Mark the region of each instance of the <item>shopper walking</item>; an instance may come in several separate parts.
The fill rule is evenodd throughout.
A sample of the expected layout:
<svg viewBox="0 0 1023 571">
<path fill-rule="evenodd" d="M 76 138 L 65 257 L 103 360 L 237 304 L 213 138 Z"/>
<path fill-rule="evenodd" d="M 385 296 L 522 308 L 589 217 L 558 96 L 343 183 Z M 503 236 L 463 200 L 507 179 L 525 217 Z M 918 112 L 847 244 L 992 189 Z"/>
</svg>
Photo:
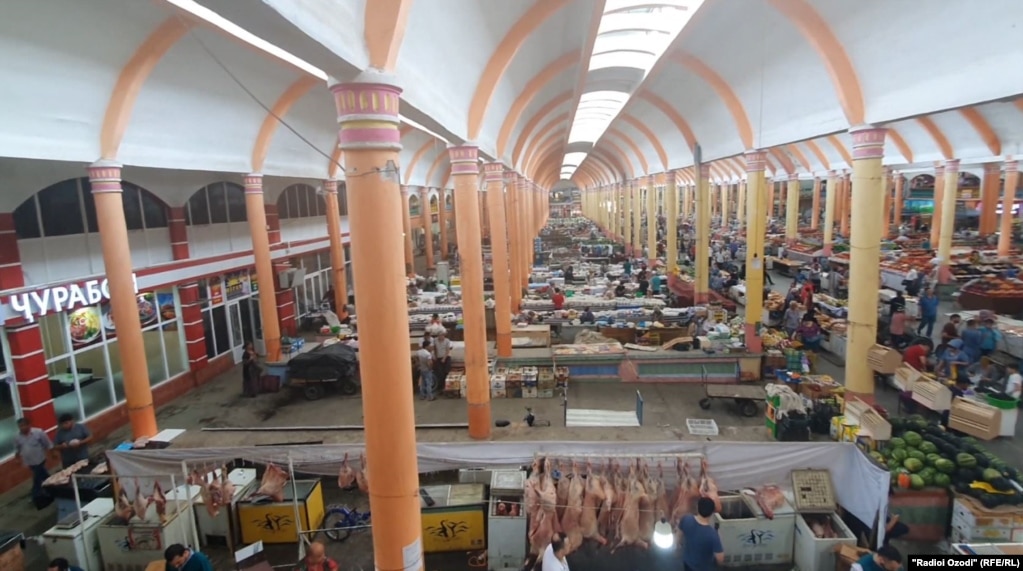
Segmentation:
<svg viewBox="0 0 1023 571">
<path fill-rule="evenodd" d="M 259 356 L 254 347 L 253 343 L 250 341 L 245 344 L 242 363 L 243 391 L 243 396 L 248 397 L 255 397 L 258 393 L 258 384 L 262 374 L 262 368 L 258 363 Z"/>
<path fill-rule="evenodd" d="M 33 427 L 27 419 L 22 418 L 17 421 L 19 431 L 15 438 L 15 449 L 16 457 L 20 458 L 24 466 L 32 472 L 32 484 L 31 499 L 36 500 L 42 497 L 42 484 L 49 476 L 45 465 L 48 452 L 53 448 L 53 444 L 43 430 Z"/>
<path fill-rule="evenodd" d="M 920 322 L 917 329 L 917 335 L 923 335 L 926 329 L 926 337 L 931 338 L 933 334 L 933 331 L 937 316 L 939 301 L 933 290 L 929 289 L 918 299 L 918 304 L 920 312 Z"/>
<path fill-rule="evenodd" d="M 440 331 L 433 344 L 434 370 L 434 383 L 435 381 L 434 393 L 445 390 L 446 379 L 451 369 L 451 351 L 452 345 L 451 341 L 447 338 L 446 331 Z"/>
<path fill-rule="evenodd" d="M 416 360 L 420 373 L 420 381 L 419 383 L 421 400 L 435 400 L 434 389 L 433 356 L 431 352 L 433 344 L 432 341 L 424 340 L 423 345 L 415 354 Z"/>
</svg>

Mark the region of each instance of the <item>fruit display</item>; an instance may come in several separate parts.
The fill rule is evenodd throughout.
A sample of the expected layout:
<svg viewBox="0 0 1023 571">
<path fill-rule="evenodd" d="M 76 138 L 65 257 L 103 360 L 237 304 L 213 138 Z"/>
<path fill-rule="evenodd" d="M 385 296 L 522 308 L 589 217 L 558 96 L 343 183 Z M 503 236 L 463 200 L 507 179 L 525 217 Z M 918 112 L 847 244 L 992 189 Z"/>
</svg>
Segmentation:
<svg viewBox="0 0 1023 571">
<path fill-rule="evenodd" d="M 962 289 L 963 293 L 968 293 L 995 298 L 1010 298 L 1023 297 L 1023 281 L 1007 278 L 995 276 L 986 276 L 969 282 Z"/>
<path fill-rule="evenodd" d="M 971 437 L 958 437 L 944 430 L 939 424 L 930 422 L 917 414 L 909 417 L 890 420 L 894 436 L 882 450 L 868 453 L 873 460 L 890 471 L 893 485 L 900 488 L 917 490 L 929 487 L 944 487 L 979 500 L 987 509 L 1003 505 L 1022 505 L 1023 497 L 1019 485 L 1021 477 L 1019 471 L 982 447 Z"/>
<path fill-rule="evenodd" d="M 950 271 L 957 281 L 967 281 L 978 278 L 987 277 L 996 277 L 1008 270 L 1016 267 L 1012 264 L 1002 263 L 993 263 L 982 265 L 958 264 L 950 265 Z"/>
<path fill-rule="evenodd" d="M 847 331 L 848 323 L 846 319 L 834 318 L 824 314 L 818 314 L 816 317 L 821 328 L 825 331 L 839 334 L 843 334 Z"/>
<path fill-rule="evenodd" d="M 768 295 L 768 297 L 764 304 L 765 309 L 772 312 L 781 311 L 785 311 L 785 297 L 780 293 L 772 291 Z"/>
</svg>

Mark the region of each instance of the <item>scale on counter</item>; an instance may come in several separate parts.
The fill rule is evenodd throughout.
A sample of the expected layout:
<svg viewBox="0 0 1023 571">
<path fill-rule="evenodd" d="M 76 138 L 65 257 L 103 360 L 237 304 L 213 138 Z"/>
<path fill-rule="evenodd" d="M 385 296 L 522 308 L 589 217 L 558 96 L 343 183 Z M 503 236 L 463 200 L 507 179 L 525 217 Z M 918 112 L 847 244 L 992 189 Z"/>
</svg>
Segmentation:
<svg viewBox="0 0 1023 571">
<path fill-rule="evenodd" d="M 76 510 L 58 521 L 54 527 L 57 529 L 66 530 L 73 529 L 81 525 L 83 515 L 86 520 L 89 516 L 88 513 L 84 511 L 80 512 Z"/>
</svg>

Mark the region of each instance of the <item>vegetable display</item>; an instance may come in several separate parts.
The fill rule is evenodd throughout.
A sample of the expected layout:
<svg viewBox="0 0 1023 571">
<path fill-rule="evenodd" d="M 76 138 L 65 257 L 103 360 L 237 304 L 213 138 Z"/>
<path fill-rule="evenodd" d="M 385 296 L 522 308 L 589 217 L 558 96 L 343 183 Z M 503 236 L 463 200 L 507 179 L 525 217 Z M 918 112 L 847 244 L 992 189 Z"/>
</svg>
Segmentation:
<svg viewBox="0 0 1023 571">
<path fill-rule="evenodd" d="M 1023 487 L 1019 486 L 1021 476 L 1018 470 L 986 450 L 973 437 L 960 437 L 948 432 L 938 424 L 929 422 L 919 415 L 889 420 L 895 435 L 881 451 L 872 451 L 869 455 L 876 462 L 890 471 L 893 486 L 904 489 L 920 490 L 926 487 L 948 487 L 959 493 L 976 498 L 988 509 L 1003 505 L 1023 505 Z"/>
</svg>

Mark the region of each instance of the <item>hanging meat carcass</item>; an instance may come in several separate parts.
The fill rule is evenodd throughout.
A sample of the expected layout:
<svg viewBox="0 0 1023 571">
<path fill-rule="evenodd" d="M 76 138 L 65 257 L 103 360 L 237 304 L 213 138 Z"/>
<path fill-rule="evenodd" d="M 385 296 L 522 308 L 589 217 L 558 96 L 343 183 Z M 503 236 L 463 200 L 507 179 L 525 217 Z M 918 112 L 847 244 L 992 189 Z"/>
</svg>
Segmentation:
<svg viewBox="0 0 1023 571">
<path fill-rule="evenodd" d="M 222 501 L 224 505 L 230 504 L 236 492 L 236 486 L 228 477 L 228 471 L 226 466 L 221 466 L 221 486 Z"/>
<path fill-rule="evenodd" d="M 360 461 L 361 469 L 357 471 L 355 475 L 358 488 L 361 492 L 369 494 L 369 480 L 368 465 L 366 461 L 365 454 L 360 454 Z"/>
<path fill-rule="evenodd" d="M 135 482 L 136 493 L 132 506 L 135 516 L 144 520 L 149 503 L 149 499 L 142 491 L 141 485 L 138 479 L 136 477 Z"/>
<path fill-rule="evenodd" d="M 130 500 L 127 492 L 122 485 L 120 491 L 114 510 L 117 517 L 125 521 L 130 520 L 134 512 L 131 500 Z"/>
<path fill-rule="evenodd" d="M 640 515 L 639 522 L 640 536 L 644 541 L 648 543 L 652 541 L 654 528 L 656 521 L 656 514 L 654 513 L 656 497 L 656 484 L 650 479 L 648 469 L 644 462 L 637 461 L 638 467 L 638 480 L 640 485 L 643 489 L 643 494 L 640 501 Z"/>
<path fill-rule="evenodd" d="M 207 488 L 209 501 L 205 503 L 207 511 L 212 517 L 216 517 L 219 513 L 220 508 L 225 504 L 221 481 L 215 472 L 208 472 L 206 476 L 206 480 L 203 485 Z"/>
<path fill-rule="evenodd" d="M 567 538 L 571 539 L 578 533 L 579 521 L 581 516 L 584 491 L 585 490 L 583 480 L 578 470 L 578 464 L 573 461 L 572 468 L 573 472 L 568 488 L 568 495 L 563 516 L 561 518 L 561 529 Z M 562 478 L 566 477 L 563 473 Z"/>
<path fill-rule="evenodd" d="M 716 512 L 721 513 L 721 503 L 717 485 L 713 478 L 709 473 L 707 460 L 704 457 L 701 461 L 700 496 L 711 499 L 714 503 Z"/>
<path fill-rule="evenodd" d="M 282 469 L 274 464 L 270 463 L 263 475 L 260 486 L 255 495 L 267 496 L 276 502 L 282 502 L 284 498 L 284 487 L 289 478 L 287 473 Z"/>
<path fill-rule="evenodd" d="M 663 464 L 658 461 L 657 469 L 658 471 L 656 480 L 654 481 L 656 489 L 654 504 L 655 517 L 658 521 L 663 518 L 667 518 L 670 512 L 667 489 L 664 478 Z"/>
<path fill-rule="evenodd" d="M 557 503 L 556 512 L 559 522 L 563 520 L 565 510 L 568 503 L 569 489 L 571 480 L 563 464 L 559 460 L 557 466 L 558 478 L 556 482 Z"/>
<path fill-rule="evenodd" d="M 609 460 L 604 473 L 601 478 L 601 484 L 603 488 L 604 497 L 598 517 L 598 530 L 599 534 L 608 540 L 613 538 L 613 528 L 611 524 L 611 516 L 616 497 L 616 493 L 614 477 L 613 461 Z"/>
<path fill-rule="evenodd" d="M 532 464 L 530 473 L 525 483 L 524 492 L 524 504 L 525 512 L 528 518 L 532 518 L 539 510 L 539 498 L 541 483 L 541 475 L 539 458 L 536 458 Z"/>
<path fill-rule="evenodd" d="M 620 465 L 616 461 L 614 465 L 615 491 L 615 496 L 610 519 L 611 534 L 616 541 L 621 538 L 620 531 L 622 518 L 624 514 L 624 508 L 630 492 L 630 481 L 621 471 Z"/>
<path fill-rule="evenodd" d="M 348 453 L 345 453 L 339 470 L 338 479 L 338 484 L 341 489 L 348 489 L 355 485 L 356 481 L 356 472 L 348 464 Z"/>
<path fill-rule="evenodd" d="M 612 553 L 623 546 L 634 545 L 646 549 L 650 545 L 641 537 L 640 526 L 640 506 L 645 496 L 645 491 L 636 474 L 634 468 L 630 468 L 631 472 L 629 477 L 628 492 L 626 496 L 620 524 L 619 534 L 620 538 L 618 544 L 612 549 Z"/>
<path fill-rule="evenodd" d="M 687 460 L 684 458 L 679 458 L 676 463 L 676 467 L 679 477 L 679 482 L 676 492 L 674 504 L 671 510 L 671 524 L 677 527 L 684 516 L 693 512 L 693 505 L 699 496 L 699 490 L 690 473 Z"/>
<path fill-rule="evenodd" d="M 549 460 L 545 460 L 543 473 L 540 477 L 538 492 L 538 507 L 534 516 L 530 518 L 530 525 L 528 535 L 530 546 L 530 554 L 537 557 L 541 556 L 549 545 L 554 534 L 561 532 L 556 513 L 557 495 L 556 486 L 551 474 L 551 464 Z"/>
<path fill-rule="evenodd" d="M 161 523 L 166 523 L 167 520 L 166 511 L 167 500 L 158 481 L 154 483 L 152 496 L 150 501 L 154 505 L 156 513 Z"/>
<path fill-rule="evenodd" d="M 594 472 L 591 463 L 587 461 L 587 472 L 582 511 L 579 521 L 578 534 L 580 540 L 578 544 L 571 536 L 569 549 L 574 550 L 581 544 L 581 539 L 591 539 L 604 546 L 608 542 L 599 531 L 598 520 L 598 511 L 605 501 L 604 485 L 600 476 Z"/>
</svg>

